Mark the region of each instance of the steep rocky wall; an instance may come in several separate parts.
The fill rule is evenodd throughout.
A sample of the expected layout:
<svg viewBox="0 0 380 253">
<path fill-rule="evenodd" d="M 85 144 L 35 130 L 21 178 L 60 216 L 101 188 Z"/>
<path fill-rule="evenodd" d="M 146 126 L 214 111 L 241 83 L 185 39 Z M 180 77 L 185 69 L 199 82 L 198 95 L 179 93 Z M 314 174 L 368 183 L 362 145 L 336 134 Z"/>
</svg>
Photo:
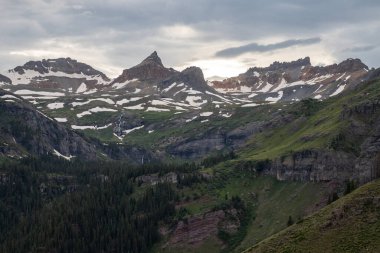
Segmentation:
<svg viewBox="0 0 380 253">
<path fill-rule="evenodd" d="M 359 158 L 354 155 L 345 152 L 337 151 L 308 150 L 306 151 L 298 152 L 291 155 L 276 159 L 269 163 L 269 164 L 262 173 L 274 176 L 279 180 L 302 181 L 311 181 L 315 182 L 328 181 L 340 181 L 353 180 L 357 181 L 361 184 L 372 180 L 375 176 L 374 172 L 375 168 L 375 158 Z"/>
<path fill-rule="evenodd" d="M 275 176 L 280 180 L 315 181 L 325 181 L 336 180 L 340 181 L 351 180 L 355 180 L 362 184 L 370 181 L 380 176 L 380 100 L 373 101 L 364 101 L 360 104 L 343 110 L 341 114 L 341 120 L 348 121 L 344 130 L 347 139 L 352 143 L 354 149 L 359 151 L 357 153 L 341 150 L 333 150 L 329 149 L 319 150 L 307 150 L 273 160 L 265 170 L 266 174 Z"/>
</svg>

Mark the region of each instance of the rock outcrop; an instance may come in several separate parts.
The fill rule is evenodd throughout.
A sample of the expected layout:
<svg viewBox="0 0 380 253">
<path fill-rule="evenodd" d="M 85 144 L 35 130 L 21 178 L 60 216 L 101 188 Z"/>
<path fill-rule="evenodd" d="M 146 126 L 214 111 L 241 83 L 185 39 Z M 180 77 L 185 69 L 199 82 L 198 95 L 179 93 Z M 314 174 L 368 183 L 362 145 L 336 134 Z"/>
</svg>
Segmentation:
<svg viewBox="0 0 380 253">
<path fill-rule="evenodd" d="M 341 120 L 347 120 L 347 125 L 338 136 L 343 143 L 354 143 L 354 147 L 349 150 L 345 150 L 345 144 L 339 145 L 319 150 L 307 150 L 300 152 L 296 152 L 290 155 L 275 159 L 265 167 L 264 173 L 272 175 L 281 180 L 312 181 L 329 181 L 333 180 L 340 181 L 354 180 L 362 184 L 380 177 L 380 101 L 378 100 L 364 102 L 360 104 L 343 109 L 341 113 Z"/>
<path fill-rule="evenodd" d="M 5 76 L 0 74 L 0 84 L 12 84 L 11 78 L 10 80 L 9 78 Z"/>
<path fill-rule="evenodd" d="M 230 210 L 220 210 L 209 212 L 191 217 L 188 218 L 184 221 L 179 221 L 172 232 L 170 234 L 169 239 L 165 247 L 175 248 L 178 247 L 182 247 L 186 245 L 195 247 L 200 245 L 208 239 L 212 237 L 216 237 L 220 229 L 221 229 L 232 234 L 237 232 L 238 228 L 240 227 L 240 223 L 237 217 L 237 212 L 234 208 Z M 235 217 L 232 220 L 231 217 Z"/>
<path fill-rule="evenodd" d="M 130 80 L 137 79 L 141 81 L 153 81 L 157 82 L 165 79 L 178 72 L 173 69 L 164 67 L 164 66 L 156 51 L 155 50 L 152 54 L 145 59 L 139 64 L 129 69 L 124 70 L 122 74 L 114 80 L 111 84 L 118 83 L 123 83 Z"/>
</svg>

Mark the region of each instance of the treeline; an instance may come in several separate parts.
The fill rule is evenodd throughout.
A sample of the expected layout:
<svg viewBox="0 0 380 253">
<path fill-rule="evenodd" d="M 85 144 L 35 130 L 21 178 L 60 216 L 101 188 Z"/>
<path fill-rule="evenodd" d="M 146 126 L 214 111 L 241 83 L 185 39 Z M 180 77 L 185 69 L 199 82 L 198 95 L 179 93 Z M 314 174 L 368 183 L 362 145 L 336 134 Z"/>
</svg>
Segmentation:
<svg viewBox="0 0 380 253">
<path fill-rule="evenodd" d="M 225 153 L 221 153 L 217 154 L 207 157 L 201 162 L 201 166 L 208 167 L 210 167 L 225 161 L 235 159 L 237 158 L 237 156 L 232 150 L 231 152 Z"/>
<path fill-rule="evenodd" d="M 37 158 L 33 157 L 25 158 L 18 161 L 8 162 L 0 166 L 0 169 L 8 167 L 12 164 L 16 166 L 22 165 L 29 168 L 33 171 L 51 173 L 61 173 L 87 177 L 90 174 L 99 173 L 103 173 L 105 174 L 123 170 L 126 176 L 131 178 L 149 174 L 158 173 L 161 175 L 171 172 L 189 173 L 197 170 L 201 167 L 194 163 L 184 163 L 178 164 L 174 163 L 170 164 L 166 163 L 155 163 L 153 164 L 147 163 L 143 165 L 134 165 L 127 162 L 121 161 L 84 161 L 76 159 L 69 161 L 50 155 L 46 155 Z"/>
</svg>

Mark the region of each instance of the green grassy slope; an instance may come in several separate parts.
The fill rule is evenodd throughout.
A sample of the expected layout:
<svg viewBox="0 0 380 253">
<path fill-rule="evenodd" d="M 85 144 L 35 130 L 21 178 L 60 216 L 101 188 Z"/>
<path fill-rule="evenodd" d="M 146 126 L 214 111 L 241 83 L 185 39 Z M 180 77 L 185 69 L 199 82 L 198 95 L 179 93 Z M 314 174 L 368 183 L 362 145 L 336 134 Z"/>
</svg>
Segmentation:
<svg viewBox="0 0 380 253">
<path fill-rule="evenodd" d="M 322 149 L 331 148 L 331 144 L 335 138 L 340 134 L 347 135 L 347 129 L 353 119 L 341 118 L 343 111 L 358 106 L 378 101 L 380 94 L 380 81 L 374 81 L 362 85 L 356 89 L 320 102 L 315 101 L 313 102 L 302 101 L 289 107 L 283 111 L 293 113 L 300 115 L 297 119 L 284 126 L 264 132 L 255 136 L 248 142 L 246 147 L 240 153 L 241 157 L 250 160 L 258 160 L 271 159 L 290 154 L 297 151 L 308 149 Z M 355 151 L 359 140 L 355 140 L 355 144 L 347 142 L 341 148 L 347 151 Z M 363 122 L 368 125 L 371 119 L 371 115 L 366 115 L 367 118 L 355 118 L 356 121 Z"/>
<path fill-rule="evenodd" d="M 272 252 L 353 252 L 380 252 L 380 180 L 378 180 L 367 184 L 327 206 L 315 214 L 286 229 L 279 233 L 274 235 L 245 251 L 245 253 Z"/>
</svg>

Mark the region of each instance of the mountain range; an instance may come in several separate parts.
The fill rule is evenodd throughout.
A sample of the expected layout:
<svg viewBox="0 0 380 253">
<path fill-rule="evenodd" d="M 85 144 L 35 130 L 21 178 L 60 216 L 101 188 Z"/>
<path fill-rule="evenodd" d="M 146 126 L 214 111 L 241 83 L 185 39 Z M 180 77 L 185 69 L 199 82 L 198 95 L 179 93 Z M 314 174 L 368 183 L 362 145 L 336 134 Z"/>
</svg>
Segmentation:
<svg viewBox="0 0 380 253">
<path fill-rule="evenodd" d="M 181 71 L 165 67 L 156 51 L 139 64 L 123 71 L 121 75 L 112 80 L 101 72 L 88 65 L 69 58 L 62 58 L 28 62 L 22 66 L 18 66 L 0 75 L 2 89 L 14 95 L 5 95 L 8 102 L 13 101 L 17 104 L 30 102 L 41 112 L 55 121 L 63 124 L 87 138 L 95 138 L 103 146 L 115 143 L 137 147 L 142 150 L 135 155 L 161 159 L 175 157 L 183 159 L 198 159 L 217 150 L 232 150 L 242 147 L 255 131 L 272 126 L 277 127 L 291 120 L 272 114 L 270 122 L 244 126 L 244 122 L 229 124 L 222 124 L 233 116 L 238 116 L 240 108 L 252 108 L 281 102 L 285 106 L 304 99 L 311 98 L 321 101 L 338 95 L 343 92 L 354 89 L 362 83 L 377 77 L 379 70 L 370 69 L 358 59 L 348 59 L 338 64 L 323 67 L 312 66 L 308 57 L 291 62 L 276 62 L 265 68 L 253 67 L 236 77 L 227 78 L 222 81 L 206 81 L 200 68 L 193 66 Z M 59 153 L 66 157 L 73 157 L 79 154 L 75 149 L 51 147 L 40 152 Z M 191 122 L 205 126 L 205 131 L 184 133 L 178 131 Z M 206 131 L 208 124 L 221 124 L 217 129 L 211 128 Z M 242 117 L 252 118 L 251 114 L 246 114 Z M 117 157 L 122 158 L 126 152 L 122 152 Z M 178 132 L 178 136 L 174 138 L 173 131 Z M 13 100 L 7 96 L 17 96 Z M 12 154 L 17 151 L 8 151 Z M 135 160 L 141 161 L 142 157 Z"/>
</svg>

